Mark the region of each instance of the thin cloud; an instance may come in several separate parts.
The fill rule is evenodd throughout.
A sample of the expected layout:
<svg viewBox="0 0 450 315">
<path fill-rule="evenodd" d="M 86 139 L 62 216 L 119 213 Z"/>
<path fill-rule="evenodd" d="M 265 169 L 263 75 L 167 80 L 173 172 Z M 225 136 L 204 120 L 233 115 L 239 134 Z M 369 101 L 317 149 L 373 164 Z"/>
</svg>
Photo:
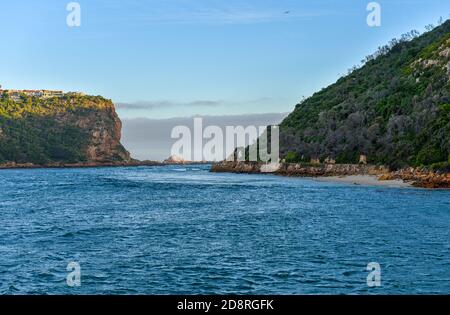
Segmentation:
<svg viewBox="0 0 450 315">
<path fill-rule="evenodd" d="M 282 11 L 264 11 L 228 12 L 224 11 L 222 12 L 212 11 L 210 12 L 200 12 L 178 13 L 167 14 L 158 16 L 149 16 L 144 19 L 146 22 L 153 23 L 168 23 L 189 24 L 196 23 L 219 24 L 248 24 L 263 23 L 279 21 L 300 20 L 304 20 L 324 15 L 324 12 L 301 12 L 286 14 Z"/>
<path fill-rule="evenodd" d="M 117 109 L 136 110 L 153 110 L 166 108 L 183 107 L 189 107 L 193 108 L 202 107 L 216 107 L 224 104 L 220 101 L 206 100 L 194 100 L 196 101 L 186 102 L 162 101 L 143 101 L 128 103 L 116 103 Z"/>
<path fill-rule="evenodd" d="M 304 5 L 299 4 L 294 1 L 288 1 L 284 2 L 272 1 L 265 3 L 261 1 L 216 1 L 194 0 L 168 0 L 164 1 L 153 1 L 150 6 L 139 1 L 129 3 L 135 12 L 133 21 L 138 24 L 157 23 L 184 24 L 198 23 L 217 24 L 249 24 L 279 21 L 304 20 L 326 15 L 337 14 L 327 9 L 306 9 Z"/>
<path fill-rule="evenodd" d="M 202 99 L 186 102 L 179 102 L 171 100 L 153 101 L 124 102 L 119 102 L 115 104 L 117 109 L 124 110 L 157 110 L 171 108 L 214 108 L 222 106 L 233 106 L 243 104 L 252 106 L 260 104 L 269 104 L 284 103 L 287 101 L 279 98 L 267 97 L 259 97 L 261 98 L 246 100 L 210 100 Z"/>
</svg>

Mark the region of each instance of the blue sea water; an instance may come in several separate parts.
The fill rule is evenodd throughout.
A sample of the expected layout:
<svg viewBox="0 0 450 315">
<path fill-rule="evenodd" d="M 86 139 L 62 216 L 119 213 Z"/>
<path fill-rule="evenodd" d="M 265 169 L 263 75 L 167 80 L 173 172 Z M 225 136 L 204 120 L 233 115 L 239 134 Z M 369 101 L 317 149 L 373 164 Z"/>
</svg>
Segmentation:
<svg viewBox="0 0 450 315">
<path fill-rule="evenodd" d="M 0 170 L 0 294 L 322 294 L 450 294 L 450 191 L 359 186 L 269 175 L 212 174 L 206 165 L 123 168 Z M 81 268 L 81 287 L 69 287 L 66 282 L 68 262 L 78 262 Z M 381 267 L 381 287 L 368 287 L 366 279 L 369 273 L 366 269 L 368 262 L 378 262 Z"/>
</svg>

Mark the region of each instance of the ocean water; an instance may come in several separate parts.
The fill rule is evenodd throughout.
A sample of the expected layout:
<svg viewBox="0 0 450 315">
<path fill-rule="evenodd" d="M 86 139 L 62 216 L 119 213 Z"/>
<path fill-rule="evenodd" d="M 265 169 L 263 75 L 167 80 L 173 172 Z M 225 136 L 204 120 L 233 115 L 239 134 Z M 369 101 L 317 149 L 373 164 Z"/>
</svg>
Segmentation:
<svg viewBox="0 0 450 315">
<path fill-rule="evenodd" d="M 215 174 L 206 166 L 179 166 L 123 168 L 0 170 L 0 294 L 356 294 L 450 294 L 450 191 L 360 186 L 263 175 Z M 379 263 L 381 270 L 381 286 L 372 288 L 367 285 L 367 265 L 371 262 Z M 80 265 L 81 286 L 73 287 L 67 286 L 67 266 L 71 261 Z"/>
</svg>

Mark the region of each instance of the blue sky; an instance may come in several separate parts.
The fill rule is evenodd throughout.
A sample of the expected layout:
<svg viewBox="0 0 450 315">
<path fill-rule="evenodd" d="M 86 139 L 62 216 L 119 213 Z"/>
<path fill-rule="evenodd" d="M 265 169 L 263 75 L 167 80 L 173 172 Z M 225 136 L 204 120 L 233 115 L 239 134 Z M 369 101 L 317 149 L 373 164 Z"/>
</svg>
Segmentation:
<svg viewBox="0 0 450 315">
<path fill-rule="evenodd" d="M 366 23 L 368 0 L 129 0 L 81 0 L 81 28 L 69 28 L 66 24 L 66 4 L 71 1 L 51 0 L 16 0 L 0 3 L 0 28 L 2 45 L 0 51 L 0 82 L 5 88 L 32 89 L 60 89 L 68 91 L 80 91 L 113 99 L 122 118 L 145 117 L 155 119 L 196 115 L 233 115 L 257 113 L 290 112 L 303 95 L 307 96 L 333 82 L 349 68 L 392 38 L 412 29 L 423 31 L 425 24 L 436 23 L 440 16 L 448 19 L 450 11 L 450 0 L 380 0 L 382 11 L 382 27 L 370 28 Z"/>
</svg>

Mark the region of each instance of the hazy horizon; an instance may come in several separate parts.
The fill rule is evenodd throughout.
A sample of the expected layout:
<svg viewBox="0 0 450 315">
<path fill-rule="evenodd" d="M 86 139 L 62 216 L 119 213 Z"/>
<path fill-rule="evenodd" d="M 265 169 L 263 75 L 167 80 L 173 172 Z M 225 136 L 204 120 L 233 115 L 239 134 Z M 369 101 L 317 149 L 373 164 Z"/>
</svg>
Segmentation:
<svg viewBox="0 0 450 315">
<path fill-rule="evenodd" d="M 171 146 L 177 139 L 171 139 L 171 130 L 176 126 L 187 126 L 193 131 L 193 117 L 177 117 L 179 118 L 159 119 L 140 118 L 126 119 L 122 120 L 123 125 L 122 132 L 122 143 L 131 154 L 133 158 L 141 160 L 151 160 L 162 161 L 168 158 L 171 154 Z M 278 124 L 289 113 L 269 113 L 265 114 L 230 115 L 216 116 L 202 116 L 204 128 L 211 125 L 217 126 L 224 130 L 226 126 L 265 126 Z M 227 157 L 231 152 L 226 152 Z"/>
</svg>

